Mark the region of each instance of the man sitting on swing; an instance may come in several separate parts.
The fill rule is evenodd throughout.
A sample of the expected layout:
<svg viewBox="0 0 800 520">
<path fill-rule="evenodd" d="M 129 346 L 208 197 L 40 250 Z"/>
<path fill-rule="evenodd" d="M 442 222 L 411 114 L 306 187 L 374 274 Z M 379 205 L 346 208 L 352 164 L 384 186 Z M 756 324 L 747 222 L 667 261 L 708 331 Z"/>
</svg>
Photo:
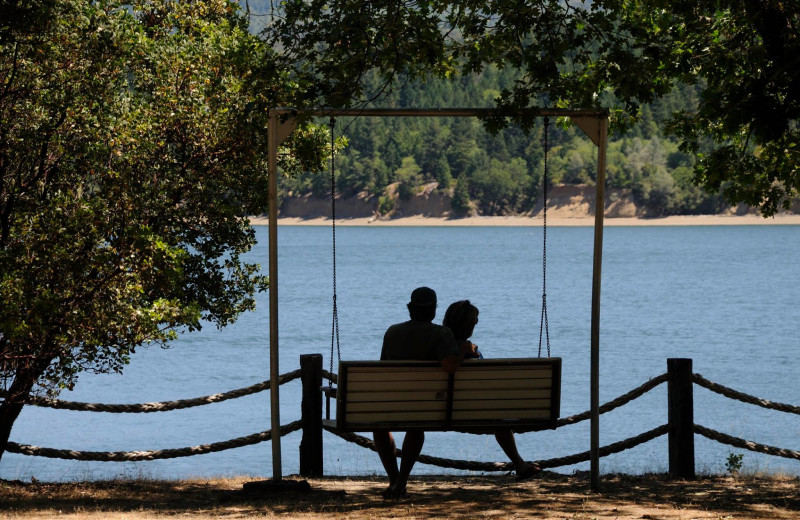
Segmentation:
<svg viewBox="0 0 800 520">
<path fill-rule="evenodd" d="M 471 342 L 462 342 L 460 346 L 451 330 L 446 327 L 432 323 L 436 313 L 437 300 L 435 291 L 427 287 L 419 287 L 412 292 L 410 301 L 407 306 L 410 317 L 409 321 L 390 326 L 385 333 L 381 355 L 381 360 L 412 360 L 439 361 L 446 372 L 454 373 L 465 357 L 474 357 L 474 348 Z M 389 478 L 390 485 L 383 493 L 383 497 L 394 499 L 405 497 L 408 478 L 423 446 L 425 438 L 424 431 L 407 431 L 403 443 L 401 463 L 398 469 L 395 441 L 391 432 L 382 430 L 373 432 L 373 436 L 377 451 Z M 527 478 L 538 471 L 523 461 L 518 454 L 512 460 L 515 464 L 518 476 L 523 474 Z"/>
<path fill-rule="evenodd" d="M 436 313 L 437 300 L 435 291 L 427 287 L 419 287 L 412 292 L 410 301 L 407 305 L 410 317 L 409 321 L 390 326 L 384 336 L 380 360 L 418 360 L 439 361 L 445 371 L 453 374 L 464 358 L 451 331 L 445 327 L 432 323 Z M 372 432 L 377 451 L 389 478 L 390 486 L 382 493 L 385 498 L 397 499 L 406 496 L 407 480 L 424 444 L 425 436 L 423 431 L 407 431 L 403 442 L 401 463 L 398 469 L 395 441 L 391 432 L 383 430 Z"/>
</svg>

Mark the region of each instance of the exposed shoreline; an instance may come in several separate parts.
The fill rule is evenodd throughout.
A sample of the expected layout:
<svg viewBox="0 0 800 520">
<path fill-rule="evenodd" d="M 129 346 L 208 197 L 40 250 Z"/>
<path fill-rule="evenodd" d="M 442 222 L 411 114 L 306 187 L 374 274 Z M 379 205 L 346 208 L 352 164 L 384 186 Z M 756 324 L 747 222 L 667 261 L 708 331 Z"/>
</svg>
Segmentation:
<svg viewBox="0 0 800 520">
<path fill-rule="evenodd" d="M 430 217 L 415 216 L 389 219 L 361 218 L 336 219 L 336 226 L 409 227 L 438 226 L 465 227 L 541 227 L 544 221 L 539 217 L 493 217 L 483 216 L 452 219 L 444 217 Z M 730 215 L 671 216 L 660 218 L 604 218 L 604 227 L 629 226 L 685 226 L 776 225 L 800 225 L 800 214 L 782 214 L 769 218 L 751 214 L 742 216 Z M 561 227 L 592 227 L 596 224 L 594 217 L 577 217 L 575 218 L 548 218 L 548 226 Z M 331 226 L 331 218 L 312 218 L 308 219 L 291 217 L 278 218 L 279 226 Z M 268 217 L 250 217 L 251 224 L 255 226 L 268 225 Z"/>
</svg>

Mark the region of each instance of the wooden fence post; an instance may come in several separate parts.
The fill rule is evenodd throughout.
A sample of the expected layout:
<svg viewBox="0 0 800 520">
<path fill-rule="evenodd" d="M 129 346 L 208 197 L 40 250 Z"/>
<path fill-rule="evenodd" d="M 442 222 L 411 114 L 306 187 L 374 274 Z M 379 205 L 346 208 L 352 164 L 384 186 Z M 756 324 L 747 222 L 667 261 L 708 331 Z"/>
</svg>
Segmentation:
<svg viewBox="0 0 800 520">
<path fill-rule="evenodd" d="M 678 358 L 667 359 L 668 369 L 668 413 L 669 431 L 668 435 L 669 453 L 669 475 L 674 478 L 691 479 L 695 478 L 693 400 L 692 359 Z"/>
<path fill-rule="evenodd" d="M 302 437 L 299 448 L 300 454 L 300 475 L 306 477 L 323 477 L 323 439 L 322 416 L 322 354 L 300 355 L 302 390 L 301 418 L 302 422 Z"/>
</svg>

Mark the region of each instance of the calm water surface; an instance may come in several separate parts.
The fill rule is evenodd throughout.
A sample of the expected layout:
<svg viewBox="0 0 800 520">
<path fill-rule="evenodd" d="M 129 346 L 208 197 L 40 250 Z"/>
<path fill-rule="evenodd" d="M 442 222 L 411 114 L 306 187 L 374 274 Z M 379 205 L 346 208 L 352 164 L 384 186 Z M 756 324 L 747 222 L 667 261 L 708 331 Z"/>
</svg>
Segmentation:
<svg viewBox="0 0 800 520">
<path fill-rule="evenodd" d="M 601 404 L 665 372 L 667 357 L 693 358 L 695 371 L 711 380 L 769 400 L 800 405 L 798 271 L 800 226 L 744 226 L 740 227 L 613 227 L 605 229 L 601 322 Z M 440 294 L 439 320 L 449 302 L 467 297 L 480 308 L 480 321 L 473 338 L 487 357 L 537 356 L 542 295 L 542 228 L 380 228 L 338 227 L 337 232 L 337 282 L 341 359 L 376 359 L 386 326 L 407 319 L 405 304 L 412 288 L 428 284 Z M 83 375 L 75 391 L 63 393 L 62 399 L 106 403 L 132 403 L 190 398 L 247 386 L 269 378 L 267 295 L 262 294 L 256 311 L 225 330 L 208 329 L 183 337 L 169 349 L 151 348 L 138 351 L 124 375 Z M 92 451 L 123 451 L 172 448 L 219 442 L 270 428 L 269 395 L 263 393 L 226 402 L 167 413 L 110 414 L 25 408 L 10 439 L 24 444 Z M 590 310 L 593 232 L 592 228 L 549 228 L 547 252 L 547 301 L 552 355 L 563 358 L 562 417 L 589 409 Z M 332 281 L 330 229 L 322 227 L 280 227 L 280 373 L 296 369 L 299 355 L 322 352 L 326 369 L 330 362 Z M 271 445 L 266 443 L 214 454 L 142 463 L 89 463 L 5 454 L 0 464 L 0 478 L 58 480 L 128 476 L 175 478 L 243 474 L 271 477 Z M 729 400 L 695 386 L 695 423 L 764 444 L 800 450 L 800 418 Z M 666 384 L 634 402 L 601 417 L 601 446 L 618 441 L 666 423 Z M 587 421 L 556 430 L 517 436 L 521 453 L 530 460 L 557 457 L 589 450 L 589 425 Z M 450 458 L 486 461 L 505 461 L 492 437 L 449 433 L 429 433 L 423 453 Z M 381 474 L 381 467 L 376 454 L 325 434 L 326 472 L 332 474 Z M 601 461 L 601 471 L 638 473 L 667 470 L 667 440 L 665 436 Z M 727 455 L 743 451 L 696 436 L 697 471 L 724 472 Z M 800 461 L 744 453 L 744 470 L 800 474 Z M 281 387 L 281 423 L 299 420 L 300 385 L 298 381 Z M 299 431 L 282 439 L 283 471 L 286 475 L 298 472 Z M 257 228 L 260 244 L 253 255 L 266 268 L 266 228 Z M 414 473 L 446 473 L 440 468 L 419 464 Z M 589 469 L 586 463 L 557 469 L 562 472 Z"/>
</svg>

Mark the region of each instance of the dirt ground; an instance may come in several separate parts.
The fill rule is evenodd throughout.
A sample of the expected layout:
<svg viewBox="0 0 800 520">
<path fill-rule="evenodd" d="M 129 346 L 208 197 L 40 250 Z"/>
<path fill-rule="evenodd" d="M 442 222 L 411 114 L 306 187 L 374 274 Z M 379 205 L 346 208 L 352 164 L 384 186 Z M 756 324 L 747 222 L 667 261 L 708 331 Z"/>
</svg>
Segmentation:
<svg viewBox="0 0 800 520">
<path fill-rule="evenodd" d="M 540 478 L 521 483 L 506 475 L 416 477 L 409 484 L 409 498 L 398 501 L 385 501 L 379 494 L 386 484 L 382 478 L 329 477 L 304 481 L 293 477 L 285 477 L 286 490 L 276 487 L 273 482 L 245 478 L 184 481 L 161 481 L 139 480 L 69 483 L 31 483 L 0 481 L 0 518 L 19 519 L 53 518 L 90 519 L 214 518 L 237 519 L 289 517 L 293 519 L 380 519 L 483 518 L 680 520 L 699 519 L 735 520 L 756 519 L 800 519 L 800 478 L 775 476 L 701 477 L 690 481 L 670 480 L 664 475 L 627 476 L 619 475 L 602 475 L 600 493 L 591 492 L 588 474 L 566 475 L 544 472 Z"/>
</svg>

